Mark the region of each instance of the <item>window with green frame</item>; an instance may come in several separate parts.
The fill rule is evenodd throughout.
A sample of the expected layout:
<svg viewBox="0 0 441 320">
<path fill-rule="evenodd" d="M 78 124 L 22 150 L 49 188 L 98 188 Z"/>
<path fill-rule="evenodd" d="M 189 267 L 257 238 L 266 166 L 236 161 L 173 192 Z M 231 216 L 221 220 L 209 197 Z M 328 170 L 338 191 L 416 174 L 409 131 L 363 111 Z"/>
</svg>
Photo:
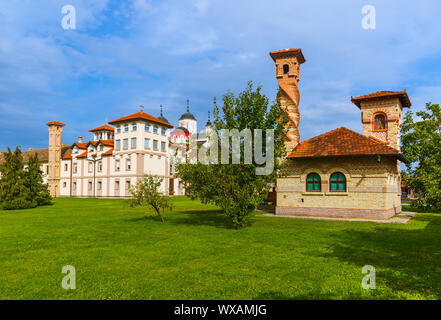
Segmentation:
<svg viewBox="0 0 441 320">
<path fill-rule="evenodd" d="M 311 173 L 307 175 L 306 187 L 307 191 L 314 192 L 320 192 L 321 190 L 321 179 L 318 173 Z"/>
<path fill-rule="evenodd" d="M 344 174 L 340 172 L 335 172 L 337 173 L 333 173 L 330 178 L 330 191 L 335 192 L 345 192 L 346 190 L 346 178 Z"/>
</svg>

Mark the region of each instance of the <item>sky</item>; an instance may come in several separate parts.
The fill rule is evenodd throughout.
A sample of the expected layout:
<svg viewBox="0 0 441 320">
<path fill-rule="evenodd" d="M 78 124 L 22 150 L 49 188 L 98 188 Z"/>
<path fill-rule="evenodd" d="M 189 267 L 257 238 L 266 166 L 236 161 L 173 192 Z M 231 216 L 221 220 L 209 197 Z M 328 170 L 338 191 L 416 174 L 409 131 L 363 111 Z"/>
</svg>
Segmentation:
<svg viewBox="0 0 441 320">
<path fill-rule="evenodd" d="M 63 143 L 72 144 L 80 136 L 91 140 L 90 130 L 117 118 L 139 111 L 141 103 L 148 113 L 158 117 L 160 104 L 164 105 L 164 115 L 175 127 L 181 114 L 186 111 L 186 100 L 190 99 L 190 110 L 198 120 L 198 128 L 202 129 L 213 106 L 213 97 L 220 99 L 228 90 L 236 94 L 245 89 L 248 79 L 263 87 L 263 92 L 273 101 L 278 90 L 274 64 L 268 52 L 286 48 L 301 48 L 306 59 L 301 68 L 300 83 L 300 136 L 304 140 L 342 126 L 361 133 L 360 110 L 349 101 L 351 97 L 382 90 L 407 90 L 414 111 L 422 110 L 426 102 L 441 103 L 441 5 L 440 1 L 368 0 L 333 1 L 325 0 L 298 1 L 212 0 L 126 0 L 0 0 L 0 150 L 19 145 L 23 150 L 48 147 L 47 121 L 56 120 L 64 122 Z M 65 30 L 62 26 L 64 5 L 73 5 L 76 10 L 76 29 Z M 371 4 L 376 12 L 375 29 L 362 28 L 362 7 Z"/>
</svg>

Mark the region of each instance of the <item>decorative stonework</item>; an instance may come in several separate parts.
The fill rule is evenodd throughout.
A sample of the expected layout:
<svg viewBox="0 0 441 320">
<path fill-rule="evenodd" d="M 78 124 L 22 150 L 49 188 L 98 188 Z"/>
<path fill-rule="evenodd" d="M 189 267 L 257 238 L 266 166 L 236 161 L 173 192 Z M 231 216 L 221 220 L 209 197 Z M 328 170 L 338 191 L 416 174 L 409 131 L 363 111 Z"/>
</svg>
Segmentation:
<svg viewBox="0 0 441 320">
<path fill-rule="evenodd" d="M 372 132 L 372 134 L 373 137 L 385 142 L 388 142 L 388 138 L 387 131 L 376 131 Z"/>
<path fill-rule="evenodd" d="M 364 157 L 354 157 L 338 157 L 299 159 L 292 159 L 284 172 L 286 176 L 278 179 L 277 205 L 276 214 L 284 214 L 337 217 L 351 217 L 368 218 L 374 216 L 379 219 L 385 219 L 401 211 L 400 184 L 400 173 L 395 158 L 382 158 L 379 163 L 376 156 Z M 329 181 L 333 172 L 342 172 L 345 176 L 347 185 L 346 192 L 331 192 Z M 308 174 L 313 172 L 319 174 L 322 188 L 320 192 L 306 192 L 306 178 Z"/>
<path fill-rule="evenodd" d="M 287 49 L 271 52 L 270 54 L 276 65 L 276 76 L 280 90 L 279 96 L 278 97 L 281 107 L 286 109 L 288 113 L 288 117 L 290 121 L 287 134 L 286 149 L 288 153 L 294 149 L 300 141 L 300 134 L 298 129 L 300 118 L 300 113 L 298 108 L 300 97 L 300 93 L 298 87 L 298 82 L 300 78 L 300 64 L 305 62 L 303 55 L 300 49 Z"/>
<path fill-rule="evenodd" d="M 362 113 L 363 133 L 366 136 L 370 136 L 386 142 L 390 146 L 396 149 L 400 150 L 400 135 L 402 123 L 402 109 L 403 107 L 399 99 L 400 98 L 379 98 L 374 100 L 364 101 L 360 102 L 360 109 Z M 374 116 L 379 113 L 382 113 L 386 115 L 387 127 L 385 131 L 374 131 L 373 126 Z"/>
<path fill-rule="evenodd" d="M 60 196 L 60 181 L 61 161 L 62 133 L 64 124 L 60 122 L 56 121 L 47 122 L 49 134 L 48 162 L 48 175 L 47 179 L 48 187 L 51 196 L 56 197 Z"/>
</svg>

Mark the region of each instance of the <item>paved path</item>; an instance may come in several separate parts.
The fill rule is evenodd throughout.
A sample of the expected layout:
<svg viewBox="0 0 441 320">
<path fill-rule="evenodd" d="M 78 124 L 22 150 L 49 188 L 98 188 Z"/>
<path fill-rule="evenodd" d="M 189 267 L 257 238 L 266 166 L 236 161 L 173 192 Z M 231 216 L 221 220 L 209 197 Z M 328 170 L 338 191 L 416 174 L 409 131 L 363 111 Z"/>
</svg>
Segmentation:
<svg viewBox="0 0 441 320">
<path fill-rule="evenodd" d="M 321 220 L 344 221 L 356 221 L 367 222 L 386 223 L 407 224 L 409 220 L 415 216 L 415 212 L 409 212 L 403 211 L 398 215 L 386 220 L 369 219 L 349 218 L 338 218 L 324 217 L 302 216 L 293 216 L 269 214 L 270 213 L 259 215 L 262 216 L 274 217 L 289 218 L 304 219 Z"/>
</svg>

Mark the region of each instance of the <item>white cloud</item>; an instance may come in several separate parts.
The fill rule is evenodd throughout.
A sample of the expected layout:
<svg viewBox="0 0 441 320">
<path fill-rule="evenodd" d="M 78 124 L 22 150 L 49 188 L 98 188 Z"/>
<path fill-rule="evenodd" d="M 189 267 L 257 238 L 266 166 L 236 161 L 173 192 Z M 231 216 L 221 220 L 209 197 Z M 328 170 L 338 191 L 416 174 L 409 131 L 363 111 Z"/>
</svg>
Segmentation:
<svg viewBox="0 0 441 320">
<path fill-rule="evenodd" d="M 393 0 L 387 1 L 371 0 L 377 11 L 377 30 L 366 31 L 361 28 L 361 8 L 366 2 L 361 0 L 336 2 L 322 0 L 313 2 L 283 1 L 194 1 L 173 0 L 161 1 L 134 0 L 123 2 L 72 0 L 77 9 L 77 30 L 67 32 L 61 29 L 60 22 L 62 17 L 60 1 L 41 2 L 29 1 L 3 1 L 0 5 L 0 104 L 11 106 L 30 115 L 35 126 L 42 123 L 49 112 L 53 112 L 53 118 L 70 118 L 72 128 L 81 128 L 86 125 L 81 117 L 87 114 L 90 122 L 100 122 L 104 117 L 123 112 L 140 104 L 151 105 L 152 111 L 161 103 L 167 106 L 166 115 L 173 123 L 185 107 L 185 98 L 191 98 L 193 113 L 205 120 L 207 108 L 212 108 L 212 96 L 219 97 L 230 89 L 235 92 L 242 90 L 249 79 L 264 86 L 264 91 L 273 101 L 277 89 L 273 63 L 268 55 L 269 51 L 290 47 L 301 47 L 308 62 L 302 65 L 301 84 L 301 136 L 306 138 L 343 125 L 356 130 L 361 128 L 359 111 L 350 102 L 350 97 L 378 90 L 401 90 L 406 87 L 415 108 L 427 101 L 439 102 L 441 82 L 435 75 L 427 76 L 431 68 L 441 70 L 439 63 L 441 28 L 441 5 L 434 1 L 423 3 Z M 430 56 L 435 66 L 422 64 Z M 90 106 L 94 106 L 94 113 L 89 113 Z M 0 149 L 5 145 L 0 138 Z"/>
</svg>

